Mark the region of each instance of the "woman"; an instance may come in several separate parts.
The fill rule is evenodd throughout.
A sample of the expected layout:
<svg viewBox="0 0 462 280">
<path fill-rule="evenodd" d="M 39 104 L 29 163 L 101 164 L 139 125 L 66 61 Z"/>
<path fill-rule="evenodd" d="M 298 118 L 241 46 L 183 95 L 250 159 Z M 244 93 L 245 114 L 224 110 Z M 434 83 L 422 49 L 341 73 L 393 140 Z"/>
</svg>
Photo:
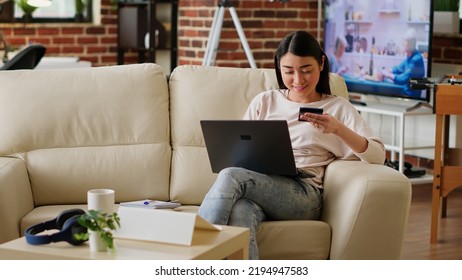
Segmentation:
<svg viewBox="0 0 462 280">
<path fill-rule="evenodd" d="M 343 56 L 345 52 L 347 46 L 347 42 L 345 38 L 341 37 L 337 37 L 335 44 L 334 49 L 332 53 L 329 57 L 330 67 L 330 71 L 336 73 L 340 75 L 342 75 L 348 72 L 349 68 L 347 65 L 344 65 Z"/>
<path fill-rule="evenodd" d="M 409 80 L 412 78 L 423 78 L 425 75 L 425 69 L 424 60 L 422 54 L 416 49 L 417 39 L 417 35 L 415 29 L 411 28 L 404 33 L 404 42 L 403 40 L 404 47 L 405 57 L 403 61 L 397 65 L 392 67 L 391 71 L 384 70 L 377 74 L 379 81 L 390 81 L 395 84 L 403 86 L 403 93 L 409 96 L 421 98 L 422 93 L 423 94 L 421 90 L 412 90 L 409 84 Z"/>
<path fill-rule="evenodd" d="M 265 220 L 302 220 L 319 219 L 322 207 L 323 181 L 325 167 L 335 159 L 361 160 L 373 163 L 383 164 L 385 157 L 384 146 L 380 139 L 374 135 L 371 129 L 355 109 L 346 99 L 330 94 L 328 59 L 315 38 L 305 31 L 297 31 L 284 38 L 275 53 L 275 70 L 280 89 L 263 92 L 255 97 L 244 116 L 244 119 L 259 120 L 284 119 L 288 122 L 296 164 L 302 175 L 295 177 L 276 176 L 268 174 L 262 174 L 241 168 L 226 168 L 220 172 L 214 184 L 206 196 L 199 210 L 199 215 L 211 223 L 246 227 L 250 229 L 249 259 L 258 259 L 259 255 L 256 239 L 256 231 L 260 223 Z M 305 112 L 299 119 L 299 107 L 316 107 L 323 108 L 325 114 L 319 115 Z"/>
</svg>

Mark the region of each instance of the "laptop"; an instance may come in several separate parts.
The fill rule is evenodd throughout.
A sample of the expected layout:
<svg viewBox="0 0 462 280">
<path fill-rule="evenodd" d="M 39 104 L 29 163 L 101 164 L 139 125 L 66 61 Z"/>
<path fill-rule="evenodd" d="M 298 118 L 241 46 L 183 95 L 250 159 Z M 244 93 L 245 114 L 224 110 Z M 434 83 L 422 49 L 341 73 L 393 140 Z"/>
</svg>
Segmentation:
<svg viewBox="0 0 462 280">
<path fill-rule="evenodd" d="M 294 176 L 298 174 L 294 158 L 287 122 L 284 120 L 203 120 L 200 122 L 211 167 L 213 172 L 216 173 L 227 167 L 241 167 L 261 173 L 277 175 Z"/>
</svg>

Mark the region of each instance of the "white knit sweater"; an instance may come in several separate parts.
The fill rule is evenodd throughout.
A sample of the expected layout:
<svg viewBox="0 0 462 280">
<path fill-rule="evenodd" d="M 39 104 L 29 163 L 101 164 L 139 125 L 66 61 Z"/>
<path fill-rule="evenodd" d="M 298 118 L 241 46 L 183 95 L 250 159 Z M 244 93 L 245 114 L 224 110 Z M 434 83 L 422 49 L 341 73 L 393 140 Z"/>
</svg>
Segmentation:
<svg viewBox="0 0 462 280">
<path fill-rule="evenodd" d="M 270 90 L 259 94 L 253 99 L 246 112 L 243 119 L 255 120 L 286 120 L 288 123 L 296 165 L 298 167 L 317 176 L 310 182 L 322 187 L 322 184 L 325 167 L 331 162 L 336 159 L 355 160 L 362 160 L 371 163 L 383 164 L 385 157 L 385 149 L 382 141 L 358 112 L 346 99 L 332 95 L 323 94 L 320 101 L 309 103 L 300 103 L 291 101 L 287 99 L 286 90 Z M 324 134 L 309 123 L 298 121 L 299 107 L 312 107 L 323 108 L 325 112 L 336 118 L 358 134 L 364 137 L 368 140 L 368 147 L 366 151 L 362 153 L 355 153 L 334 134 Z M 267 139 L 273 141 L 276 139 Z"/>
</svg>

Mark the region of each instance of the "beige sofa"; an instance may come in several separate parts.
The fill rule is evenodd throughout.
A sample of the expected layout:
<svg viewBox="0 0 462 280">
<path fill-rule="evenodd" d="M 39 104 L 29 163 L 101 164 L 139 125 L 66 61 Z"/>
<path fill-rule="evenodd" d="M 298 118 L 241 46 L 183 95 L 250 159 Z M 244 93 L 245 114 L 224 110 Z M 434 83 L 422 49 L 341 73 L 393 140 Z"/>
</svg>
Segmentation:
<svg viewBox="0 0 462 280">
<path fill-rule="evenodd" d="M 20 237 L 27 226 L 55 217 L 62 210 L 77 207 L 85 207 L 87 190 L 95 188 L 114 188 L 117 202 L 145 199 L 179 200 L 187 211 L 195 211 L 217 175 L 211 171 L 199 123 L 200 119 L 240 119 L 253 96 L 265 89 L 276 88 L 274 70 L 226 68 L 193 66 L 179 66 L 171 75 L 168 82 L 162 68 L 152 63 L 120 66 L 51 70 L 0 71 L 0 243 Z M 262 259 L 399 259 L 411 198 L 411 188 L 408 179 L 398 172 L 388 167 L 357 162 L 336 161 L 328 166 L 325 179 L 324 208 L 321 221 L 265 221 L 257 234 Z M 332 74 L 331 82 L 334 92 L 346 94 L 346 88 L 342 79 Z"/>
</svg>

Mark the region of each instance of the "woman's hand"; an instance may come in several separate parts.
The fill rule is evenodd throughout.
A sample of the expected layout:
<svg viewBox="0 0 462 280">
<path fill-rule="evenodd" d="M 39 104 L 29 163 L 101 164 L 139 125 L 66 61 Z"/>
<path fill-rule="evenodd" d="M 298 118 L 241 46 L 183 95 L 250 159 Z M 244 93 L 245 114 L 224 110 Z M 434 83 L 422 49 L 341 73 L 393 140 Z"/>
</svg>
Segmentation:
<svg viewBox="0 0 462 280">
<path fill-rule="evenodd" d="M 316 128 L 320 130 L 321 132 L 326 134 L 330 133 L 334 134 L 343 140 L 345 144 L 349 146 L 354 152 L 359 153 L 363 153 L 368 147 L 368 143 L 366 139 L 349 128 L 332 116 L 327 113 L 321 114 L 305 113 L 300 116 L 300 119 L 306 121 L 310 123 Z"/>
<path fill-rule="evenodd" d="M 330 133 L 334 133 L 334 134 L 338 131 L 340 126 L 344 126 L 337 119 L 330 115 L 326 113 L 322 114 L 305 113 L 300 116 L 300 119 L 308 122 L 318 129 L 322 132 L 327 134 Z"/>
</svg>

